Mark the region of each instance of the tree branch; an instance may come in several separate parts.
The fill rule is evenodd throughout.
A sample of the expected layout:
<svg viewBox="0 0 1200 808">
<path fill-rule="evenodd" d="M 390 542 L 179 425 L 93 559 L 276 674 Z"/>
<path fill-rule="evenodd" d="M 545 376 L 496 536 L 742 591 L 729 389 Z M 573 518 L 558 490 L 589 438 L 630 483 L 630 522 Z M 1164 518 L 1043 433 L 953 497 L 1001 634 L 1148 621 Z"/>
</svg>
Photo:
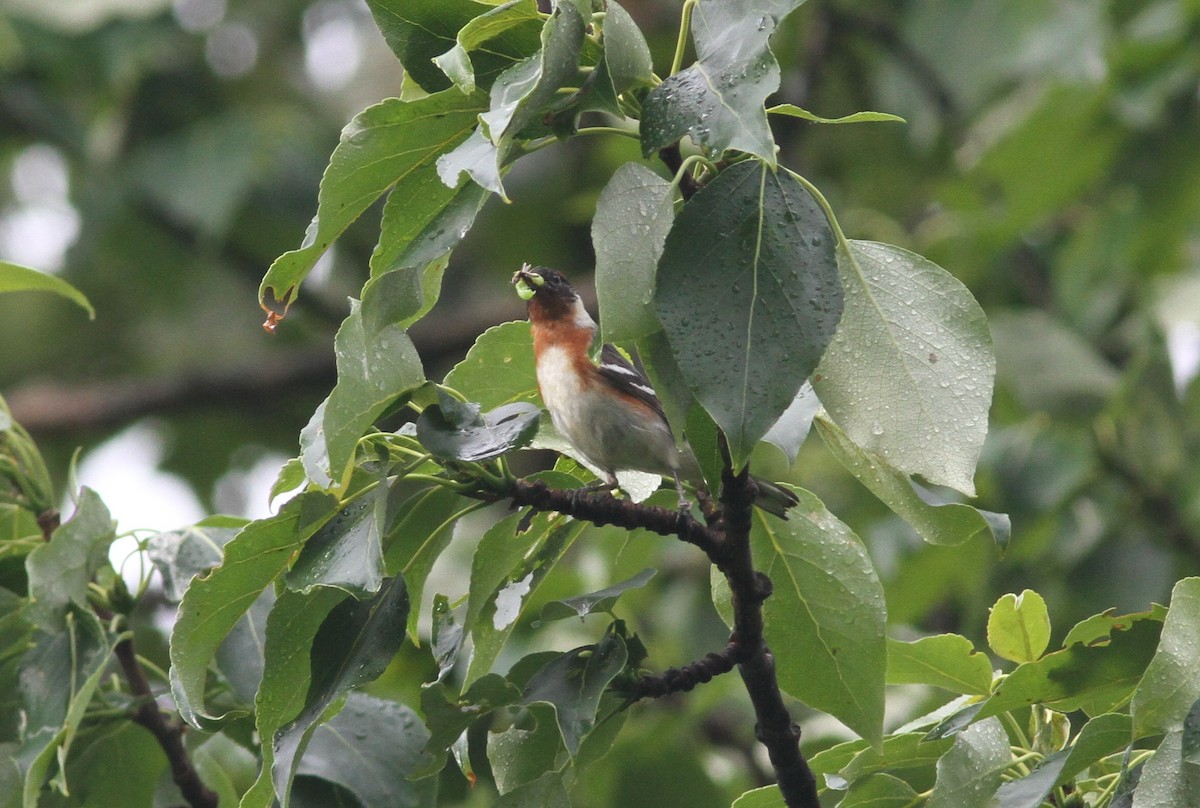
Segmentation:
<svg viewBox="0 0 1200 808">
<path fill-rule="evenodd" d="M 690 664 L 636 680 L 626 691 L 636 697 L 655 697 L 688 690 L 738 666 L 756 715 L 755 737 L 766 747 L 785 801 L 790 808 L 820 808 L 815 776 L 799 749 L 800 727 L 791 720 L 776 679 L 774 660 L 763 638 L 762 602 L 771 594 L 771 580 L 753 568 L 749 536 L 757 488 L 747 469 L 734 475 L 727 457 L 719 508 L 706 511 L 706 524 L 699 523 L 689 512 L 677 512 L 618 499 L 607 492 L 553 489 L 541 481 L 515 480 L 507 494 L 515 504 L 555 511 L 602 526 L 612 524 L 631 530 L 642 528 L 661 535 L 673 535 L 700 548 L 728 580 L 733 597 L 734 631 L 726 647 Z"/>
<path fill-rule="evenodd" d="M 183 741 L 183 728 L 178 720 L 168 720 L 158 706 L 143 668 L 137 659 L 131 639 L 124 639 L 116 645 L 115 652 L 132 692 L 139 704 L 133 716 L 133 721 L 151 732 L 168 758 L 173 779 L 187 802 L 193 808 L 217 808 L 219 801 L 217 795 L 205 786 L 193 765 Z"/>
<path fill-rule="evenodd" d="M 774 658 L 763 638 L 762 602 L 772 593 L 768 577 L 753 568 L 749 539 L 753 505 L 757 491 L 747 467 L 735 475 L 727 455 L 721 497 L 725 519 L 725 547 L 729 556 L 729 569 L 724 571 L 732 592 L 735 619 L 734 630 L 736 641 L 745 651 L 747 659 L 739 665 L 739 671 L 755 711 L 756 720 L 755 736 L 766 748 L 786 804 L 791 808 L 820 808 L 815 776 L 799 749 L 800 726 L 791 720 L 776 678 Z M 727 454 L 727 448 L 722 441 L 722 449 Z"/>
</svg>

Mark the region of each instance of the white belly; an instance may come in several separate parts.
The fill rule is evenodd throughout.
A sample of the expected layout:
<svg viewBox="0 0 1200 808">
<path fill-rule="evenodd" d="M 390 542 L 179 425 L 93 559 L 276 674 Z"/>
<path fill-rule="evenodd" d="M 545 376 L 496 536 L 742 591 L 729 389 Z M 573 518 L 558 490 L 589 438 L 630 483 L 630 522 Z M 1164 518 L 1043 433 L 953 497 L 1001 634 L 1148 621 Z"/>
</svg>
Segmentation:
<svg viewBox="0 0 1200 808">
<path fill-rule="evenodd" d="M 656 419 L 646 419 L 624 409 L 608 406 L 610 402 L 597 389 L 583 389 L 566 352 L 558 348 L 551 348 L 543 352 L 538 363 L 537 376 L 543 399 L 557 430 L 591 463 L 609 473 L 619 470 L 637 470 L 669 475 L 680 466 L 680 455 L 668 430 Z"/>
</svg>

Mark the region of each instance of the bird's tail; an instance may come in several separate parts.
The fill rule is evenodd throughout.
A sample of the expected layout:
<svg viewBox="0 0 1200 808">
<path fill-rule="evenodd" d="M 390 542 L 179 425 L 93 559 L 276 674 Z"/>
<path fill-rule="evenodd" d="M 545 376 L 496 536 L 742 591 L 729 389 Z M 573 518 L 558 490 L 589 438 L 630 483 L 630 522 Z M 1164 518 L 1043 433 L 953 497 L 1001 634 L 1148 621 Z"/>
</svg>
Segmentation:
<svg viewBox="0 0 1200 808">
<path fill-rule="evenodd" d="M 766 512 L 786 520 L 788 510 L 798 504 L 799 500 L 795 494 L 774 483 L 758 477 L 753 477 L 758 493 L 754 504 Z"/>
</svg>

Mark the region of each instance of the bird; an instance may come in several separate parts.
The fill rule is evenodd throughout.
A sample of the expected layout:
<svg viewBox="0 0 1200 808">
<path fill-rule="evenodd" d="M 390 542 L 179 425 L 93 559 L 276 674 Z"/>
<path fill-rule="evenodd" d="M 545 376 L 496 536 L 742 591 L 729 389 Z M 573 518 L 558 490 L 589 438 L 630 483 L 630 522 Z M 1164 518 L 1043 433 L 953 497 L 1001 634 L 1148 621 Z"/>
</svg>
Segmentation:
<svg viewBox="0 0 1200 808">
<path fill-rule="evenodd" d="M 617 488 L 616 471 L 629 470 L 644 471 L 673 479 L 678 494 L 680 511 L 691 510 L 682 481 L 703 482 L 699 465 L 689 446 L 677 444 L 672 428 L 648 377 L 612 344 L 603 344 L 597 364 L 591 356 L 599 329 L 565 275 L 557 270 L 525 264 L 511 278 L 519 296 L 526 301 L 532 334 L 538 390 L 556 429 L 586 461 L 603 472 L 606 480 L 599 486 L 611 491 Z M 755 505 L 786 520 L 786 510 L 798 503 L 796 495 L 770 482 L 755 477 L 758 493 Z"/>
</svg>

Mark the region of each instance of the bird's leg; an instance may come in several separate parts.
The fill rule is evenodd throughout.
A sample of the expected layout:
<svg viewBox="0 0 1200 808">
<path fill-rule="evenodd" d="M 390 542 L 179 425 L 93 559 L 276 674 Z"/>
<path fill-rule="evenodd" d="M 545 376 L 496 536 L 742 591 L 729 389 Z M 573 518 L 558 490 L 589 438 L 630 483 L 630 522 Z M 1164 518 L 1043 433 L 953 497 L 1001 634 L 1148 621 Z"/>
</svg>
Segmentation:
<svg viewBox="0 0 1200 808">
<path fill-rule="evenodd" d="M 691 510 L 691 502 L 686 496 L 679 475 L 678 470 L 673 470 L 672 473 L 678 496 L 678 508 L 680 512 L 686 512 Z"/>
<path fill-rule="evenodd" d="M 579 488 L 574 489 L 572 496 L 572 505 L 577 505 L 579 496 L 586 493 L 605 492 L 610 492 L 618 488 L 618 483 L 614 475 L 610 473 L 608 473 L 605 480 L 600 480 Z"/>
</svg>

